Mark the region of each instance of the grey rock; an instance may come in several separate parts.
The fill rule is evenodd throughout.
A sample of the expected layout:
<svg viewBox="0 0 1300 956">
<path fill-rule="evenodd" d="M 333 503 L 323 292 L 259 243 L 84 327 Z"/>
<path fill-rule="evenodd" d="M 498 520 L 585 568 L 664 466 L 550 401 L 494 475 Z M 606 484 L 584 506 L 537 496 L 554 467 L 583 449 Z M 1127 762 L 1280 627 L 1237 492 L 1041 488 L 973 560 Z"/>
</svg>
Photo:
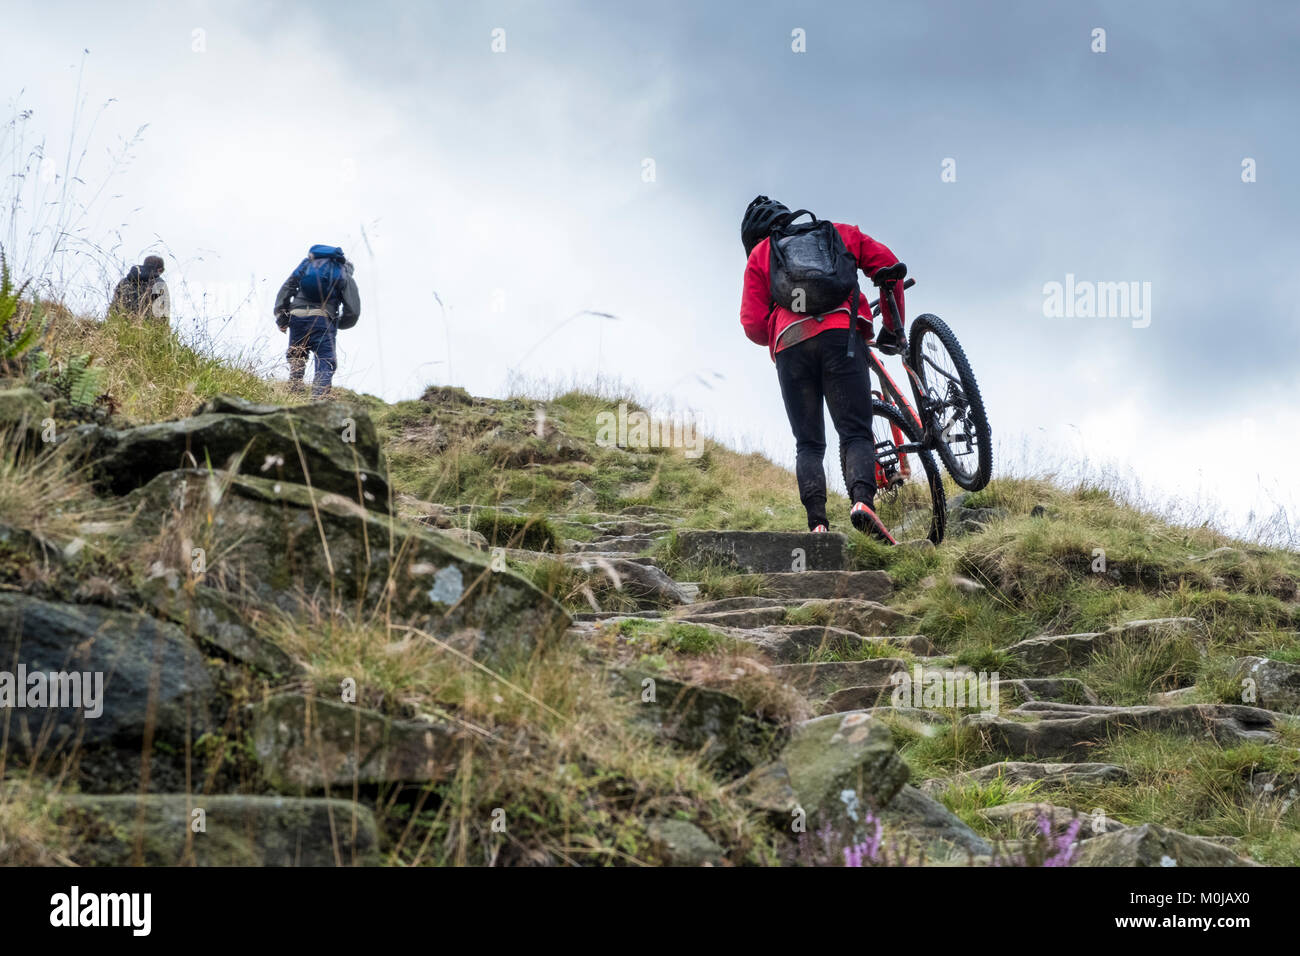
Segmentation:
<svg viewBox="0 0 1300 956">
<path fill-rule="evenodd" d="M 1259 865 L 1217 843 L 1152 824 L 1145 824 L 1082 841 L 1071 865 L 1093 867 L 1234 867 Z"/>
<path fill-rule="evenodd" d="M 1254 656 L 1236 659 L 1234 674 L 1243 684 L 1243 692 L 1253 690 L 1258 706 L 1271 710 L 1295 714 L 1300 712 L 1300 665 Z M 1245 686 L 1247 680 L 1253 683 Z"/>
<path fill-rule="evenodd" d="M 742 781 L 741 789 L 750 804 L 779 816 L 789 826 L 797 809 L 805 812 L 810 833 L 826 825 L 843 830 L 854 825 L 849 812 L 861 812 L 845 803 L 846 792 L 855 795 L 861 808 L 884 807 L 905 784 L 910 771 L 896 753 L 893 738 L 884 723 L 862 712 L 824 716 L 797 725 L 777 761 L 756 769 Z"/>
<path fill-rule="evenodd" d="M 436 782 L 454 772 L 469 741 L 447 724 L 424 721 L 395 720 L 363 707 L 285 693 L 251 705 L 252 747 L 266 784 L 283 793 L 319 792 L 331 788 L 378 784 Z"/>
<path fill-rule="evenodd" d="M 120 431 L 100 430 L 89 447 L 77 447 L 94 461 L 93 473 L 100 484 L 119 495 L 141 487 L 163 472 L 186 468 L 234 469 L 249 475 L 296 483 L 308 482 L 319 491 L 332 492 L 366 508 L 386 512 L 389 508 L 387 469 L 376 430 L 362 407 L 336 401 L 285 407 L 257 405 L 226 395 L 209 401 L 190 418 L 145 425 Z"/>
<path fill-rule="evenodd" d="M 633 668 L 617 672 L 624 692 L 633 703 L 637 717 L 652 724 L 666 737 L 689 751 L 702 754 L 719 772 L 729 776 L 738 776 L 771 759 L 786 740 L 787 733 L 776 725 L 753 717 L 739 699 L 728 693 Z"/>
<path fill-rule="evenodd" d="M 752 596 L 739 596 L 696 603 L 688 607 L 673 609 L 669 612 L 672 616 L 712 614 L 725 611 L 742 610 L 761 608 L 784 607 L 783 602 L 777 599 Z"/>
<path fill-rule="evenodd" d="M 184 784 L 187 770 L 184 754 L 203 733 L 216 727 L 217 695 L 202 654 L 178 627 L 143 614 L 111 610 L 96 606 L 55 603 L 11 593 L 0 593 L 0 666 L 11 678 L 0 672 L 0 724 L 7 718 L 9 755 L 57 773 L 65 760 L 73 760 L 84 789 L 110 792 L 138 790 L 146 729 L 154 742 L 149 751 L 151 786 L 158 790 Z M 59 673 L 58 688 L 46 677 L 50 701 L 61 691 L 60 702 L 74 706 L 34 707 L 32 675 Z M 17 691 L 26 682 L 27 698 L 20 701 Z M 195 757 L 193 770 L 198 774 L 202 763 Z"/>
<path fill-rule="evenodd" d="M 1203 623 L 1193 618 L 1171 618 L 1165 619 L 1135 621 L 1115 626 L 1103 632 L 1043 636 L 1028 639 L 1008 647 L 1008 653 L 1019 660 L 1026 669 L 1036 675 L 1049 675 L 1068 668 L 1082 666 L 1091 661 L 1094 655 L 1103 653 L 1116 644 L 1125 642 L 1146 643 L 1163 638 L 1190 639 L 1202 647 L 1208 645 L 1208 631 Z"/>
<path fill-rule="evenodd" d="M 665 857 L 670 866 L 695 867 L 721 863 L 725 857 L 723 849 L 695 825 L 687 821 L 672 819 L 651 821 L 647 826 L 647 834 L 651 842 Z"/>
<path fill-rule="evenodd" d="M 795 614 L 811 618 L 814 623 L 842 628 L 866 636 L 877 636 L 896 632 L 914 621 L 910 616 L 875 601 L 850 598 L 814 599 L 804 602 L 794 609 Z"/>
<path fill-rule="evenodd" d="M 860 661 L 839 661 L 835 662 L 783 664 L 772 667 L 770 672 L 807 694 L 819 694 L 845 687 L 854 687 L 887 681 L 890 674 L 908 669 L 908 664 L 903 658 L 874 658 Z"/>
<path fill-rule="evenodd" d="M 929 859 L 948 860 L 991 854 L 993 849 L 988 843 L 941 803 L 912 785 L 905 785 L 877 816 L 885 828 L 889 839 L 896 843 L 910 838 L 923 847 Z"/>
<path fill-rule="evenodd" d="M 501 663 L 532 655 L 562 634 L 569 620 L 561 607 L 523 578 L 509 571 L 492 571 L 489 556 L 421 528 L 375 514 L 338 495 L 315 492 L 294 483 L 190 470 L 162 473 L 132 497 L 137 507 L 132 533 L 171 543 L 170 566 L 189 569 L 189 541 L 204 546 L 210 559 L 204 582 L 249 591 L 255 598 L 293 614 L 305 599 L 339 601 L 372 609 L 380 608 L 401 622 L 435 634 L 465 652 Z"/>
<path fill-rule="evenodd" d="M 1013 756 L 1057 756 L 1065 760 L 1083 760 L 1092 747 L 1128 731 L 1157 731 L 1213 740 L 1229 745 L 1252 741 L 1271 742 L 1275 740 L 1275 715 L 1267 711 L 1236 705 L 1209 705 L 1204 704 L 1169 707 L 1148 706 L 1104 708 L 1051 705 L 1055 710 L 1027 710 L 1037 705 L 1025 705 L 1007 716 L 979 713 L 963 717 L 960 724 L 976 729 L 991 750 Z M 1022 721 L 1013 718 L 1029 714 L 1037 719 Z"/>
<path fill-rule="evenodd" d="M 718 626 L 746 629 L 760 628 L 779 624 L 786 619 L 788 612 L 784 606 L 750 608 L 702 613 L 692 608 L 688 613 L 675 615 L 676 619 L 686 622 L 712 624 Z"/>
<path fill-rule="evenodd" d="M 162 795 L 96 795 L 59 797 L 56 807 L 63 823 L 74 827 L 81 838 L 73 854 L 78 864 L 90 866 L 129 866 L 137 863 L 147 866 L 299 866 L 374 865 L 379 863 L 377 826 L 370 808 L 347 800 L 211 794 L 170 794 Z M 205 829 L 195 833 L 191 823 L 202 818 Z"/>
<path fill-rule="evenodd" d="M 246 599 L 238 606 L 232 597 L 216 589 L 202 585 L 171 588 L 163 578 L 154 578 L 141 587 L 141 595 L 154 609 L 181 627 L 193 637 L 237 661 L 250 666 L 272 677 L 285 677 L 302 673 L 302 667 L 280 648 L 249 626 L 248 619 L 269 613 Z"/>
<path fill-rule="evenodd" d="M 802 561 L 804 570 L 819 571 L 841 571 L 847 568 L 846 541 L 843 535 L 831 533 L 822 534 L 754 531 L 680 531 L 677 535 L 677 550 L 683 560 L 702 565 L 716 565 L 746 573 L 790 572 L 794 570 L 796 561 Z"/>
</svg>

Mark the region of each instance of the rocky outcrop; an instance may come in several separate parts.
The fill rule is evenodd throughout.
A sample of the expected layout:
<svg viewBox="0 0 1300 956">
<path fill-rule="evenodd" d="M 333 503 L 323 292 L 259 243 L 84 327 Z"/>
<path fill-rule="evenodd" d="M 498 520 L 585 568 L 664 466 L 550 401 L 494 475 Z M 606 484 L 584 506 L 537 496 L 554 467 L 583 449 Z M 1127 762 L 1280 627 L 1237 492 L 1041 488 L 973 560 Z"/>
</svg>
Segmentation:
<svg viewBox="0 0 1300 956">
<path fill-rule="evenodd" d="M 132 529 L 138 536 L 161 537 L 174 546 L 197 545 L 216 558 L 206 567 L 204 579 L 246 592 L 285 611 L 296 611 L 304 600 L 341 600 L 373 609 L 382 608 L 405 623 L 442 637 L 463 651 L 498 661 L 528 656 L 559 637 L 569 622 L 563 609 L 514 572 L 493 569 L 488 556 L 414 526 L 377 515 L 340 496 L 284 482 L 189 469 L 163 473 L 134 495 L 138 508 Z M 171 556 L 171 568 L 190 568 L 189 550 Z"/>
<path fill-rule="evenodd" d="M 68 440 L 69 450 L 88 459 L 99 482 L 114 493 L 125 494 L 167 471 L 189 468 L 213 468 L 299 484 L 339 495 L 366 508 L 387 511 L 390 502 L 386 468 L 375 427 L 363 409 L 337 400 L 289 407 L 254 404 L 228 395 L 210 400 L 189 418 L 117 430 L 96 427 L 78 430 Z"/>
<path fill-rule="evenodd" d="M 258 634 L 249 622 L 253 619 L 265 618 L 270 612 L 246 598 L 237 602 L 230 594 L 202 585 L 183 587 L 176 582 L 159 577 L 149 580 L 141 589 L 141 596 L 159 613 L 181 627 L 190 635 L 208 647 L 271 678 L 284 678 L 301 673 L 301 665 L 275 644 Z"/>
<path fill-rule="evenodd" d="M 861 712 L 819 717 L 795 726 L 790 740 L 774 763 L 756 769 L 742 784 L 749 803 L 779 816 L 789 826 L 799 815 L 798 810 L 805 814 L 809 833 L 827 825 L 842 831 L 853 829 L 861 821 L 852 819 L 859 802 L 863 808 L 884 807 L 906 783 L 909 769 L 897 754 L 891 734 L 883 723 Z M 846 794 L 856 795 L 858 804 L 846 800 Z"/>
<path fill-rule="evenodd" d="M 49 602 L 16 594 L 0 593 L 0 711 L 9 711 L 9 751 L 39 767 L 59 768 L 70 759 L 78 769 L 76 777 L 85 791 L 132 792 L 141 788 L 143 755 L 148 754 L 147 780 L 154 791 L 183 787 L 188 770 L 199 768 L 187 766 L 186 755 L 200 736 L 217 725 L 219 701 L 207 665 L 193 642 L 177 627 L 144 614 L 112 610 L 103 607 Z"/>
<path fill-rule="evenodd" d="M 786 731 L 774 724 L 755 718 L 738 698 L 728 693 L 636 669 L 627 669 L 618 674 L 623 693 L 632 703 L 636 717 L 653 725 L 659 733 L 689 751 L 700 754 L 721 773 L 728 776 L 738 776 L 771 759 L 787 737 Z"/>
</svg>

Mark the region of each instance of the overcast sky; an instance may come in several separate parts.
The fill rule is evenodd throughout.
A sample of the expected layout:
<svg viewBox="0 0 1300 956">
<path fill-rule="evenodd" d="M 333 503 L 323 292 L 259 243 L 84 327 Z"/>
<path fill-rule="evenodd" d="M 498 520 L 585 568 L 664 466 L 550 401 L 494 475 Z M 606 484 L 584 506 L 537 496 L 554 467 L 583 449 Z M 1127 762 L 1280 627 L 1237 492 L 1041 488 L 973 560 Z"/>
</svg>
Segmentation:
<svg viewBox="0 0 1300 956">
<path fill-rule="evenodd" d="M 740 331 L 741 212 L 757 192 L 858 227 L 891 247 L 917 279 L 907 312 L 936 312 L 957 330 L 979 376 L 997 440 L 998 468 L 1117 462 L 1153 493 L 1181 502 L 1215 501 L 1235 523 L 1250 509 L 1297 508 L 1300 420 L 1300 250 L 1297 178 L 1300 5 L 1279 3 L 822 2 L 486 3 L 48 2 L 7 10 L 0 88 L 12 114 L 32 109 L 21 144 L 11 128 L 0 149 L 7 174 L 21 151 L 43 138 L 52 157 L 41 196 L 58 195 L 71 129 L 88 148 L 74 193 L 86 206 L 55 280 L 80 295 L 105 260 L 131 262 L 154 250 L 166 255 L 177 327 L 202 329 L 285 373 L 268 303 L 311 243 L 340 244 L 355 262 L 364 305 L 361 324 L 340 336 L 340 384 L 393 399 L 415 397 L 427 382 L 452 382 L 479 394 L 503 394 L 512 375 L 554 381 L 613 376 L 697 410 L 715 433 L 789 463 L 794 453 L 772 364 Z M 1144 316 L 1046 316 L 1046 284 L 1074 282 L 1131 282 L 1150 290 Z M 25 233 L 54 216 L 33 203 L 1 232 L 21 264 Z"/>
</svg>

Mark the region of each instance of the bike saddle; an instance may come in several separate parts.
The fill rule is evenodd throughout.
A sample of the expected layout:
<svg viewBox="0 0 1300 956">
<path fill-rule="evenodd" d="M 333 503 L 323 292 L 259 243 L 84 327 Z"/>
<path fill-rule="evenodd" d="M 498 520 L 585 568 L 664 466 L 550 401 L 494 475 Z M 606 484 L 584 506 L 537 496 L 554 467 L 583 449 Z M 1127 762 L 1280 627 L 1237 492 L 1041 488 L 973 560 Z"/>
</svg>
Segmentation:
<svg viewBox="0 0 1300 956">
<path fill-rule="evenodd" d="M 879 288 L 883 283 L 902 280 L 907 274 L 907 265 L 901 261 L 892 266 L 879 269 L 871 278 L 872 283 Z"/>
</svg>

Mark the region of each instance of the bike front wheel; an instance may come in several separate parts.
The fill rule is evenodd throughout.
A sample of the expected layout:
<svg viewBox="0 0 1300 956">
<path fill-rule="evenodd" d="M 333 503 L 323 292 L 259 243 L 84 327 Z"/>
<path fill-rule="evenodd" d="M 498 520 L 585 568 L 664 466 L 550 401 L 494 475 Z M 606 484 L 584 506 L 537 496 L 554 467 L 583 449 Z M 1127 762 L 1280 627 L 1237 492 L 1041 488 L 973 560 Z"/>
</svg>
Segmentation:
<svg viewBox="0 0 1300 956">
<path fill-rule="evenodd" d="M 928 426 L 932 428 L 936 451 L 958 486 L 968 491 L 977 491 L 986 486 L 992 474 L 991 431 L 978 385 L 961 345 L 949 327 L 934 314 L 922 314 L 913 321 L 910 334 L 909 351 L 910 364 L 920 381 L 912 380 L 913 390 L 919 406 L 929 408 Z"/>
</svg>

